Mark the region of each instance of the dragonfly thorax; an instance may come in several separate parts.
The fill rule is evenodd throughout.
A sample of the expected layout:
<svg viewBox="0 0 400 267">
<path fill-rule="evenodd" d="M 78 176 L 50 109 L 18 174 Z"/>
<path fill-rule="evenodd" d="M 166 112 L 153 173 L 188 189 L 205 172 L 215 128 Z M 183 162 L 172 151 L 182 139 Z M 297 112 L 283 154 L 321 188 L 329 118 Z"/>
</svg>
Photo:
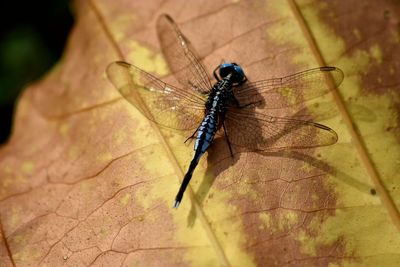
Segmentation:
<svg viewBox="0 0 400 267">
<path fill-rule="evenodd" d="M 232 97 L 232 88 L 233 84 L 232 79 L 232 75 L 230 72 L 228 75 L 221 80 L 216 83 L 211 90 L 211 92 L 208 97 L 208 99 L 205 106 L 207 111 L 214 110 L 218 112 L 220 114 L 225 112 L 226 108 L 226 104 L 229 98 Z"/>
</svg>

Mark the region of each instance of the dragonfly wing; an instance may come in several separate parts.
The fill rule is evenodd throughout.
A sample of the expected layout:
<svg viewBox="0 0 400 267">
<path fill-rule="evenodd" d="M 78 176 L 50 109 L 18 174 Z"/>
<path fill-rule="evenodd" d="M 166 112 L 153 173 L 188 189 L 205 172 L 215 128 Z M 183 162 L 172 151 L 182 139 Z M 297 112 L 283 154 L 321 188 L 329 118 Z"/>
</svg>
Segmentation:
<svg viewBox="0 0 400 267">
<path fill-rule="evenodd" d="M 157 31 L 159 40 L 163 54 L 167 61 L 168 65 L 175 77 L 184 88 L 191 88 L 196 91 L 203 94 L 207 94 L 212 87 L 209 76 L 200 62 L 193 47 L 189 41 L 181 32 L 171 17 L 165 14 L 159 17 L 157 21 Z"/>
<path fill-rule="evenodd" d="M 110 64 L 106 71 L 109 79 L 119 91 L 123 97 L 136 107 L 140 111 L 150 120 L 162 126 L 178 130 L 187 130 L 196 129 L 204 116 L 204 104 L 206 100 L 206 96 L 195 92 L 181 89 L 165 83 L 148 73 L 126 62 L 119 61 Z"/>
<path fill-rule="evenodd" d="M 267 115 L 257 112 L 249 108 L 236 108 L 230 107 L 225 118 L 225 124 L 228 137 L 231 143 L 256 150 L 263 150 L 274 151 L 297 148 L 309 148 L 330 145 L 337 142 L 338 137 L 335 131 L 326 126 L 314 122 L 285 117 L 279 117 Z"/>
<path fill-rule="evenodd" d="M 278 109 L 288 107 L 295 107 L 306 101 L 316 98 L 327 93 L 334 88 L 338 87 L 343 80 L 344 74 L 339 68 L 333 67 L 321 67 L 308 70 L 285 77 L 258 81 L 256 82 L 249 82 L 240 87 L 235 88 L 234 94 L 240 105 L 245 105 L 254 104 L 262 107 L 265 109 Z"/>
</svg>

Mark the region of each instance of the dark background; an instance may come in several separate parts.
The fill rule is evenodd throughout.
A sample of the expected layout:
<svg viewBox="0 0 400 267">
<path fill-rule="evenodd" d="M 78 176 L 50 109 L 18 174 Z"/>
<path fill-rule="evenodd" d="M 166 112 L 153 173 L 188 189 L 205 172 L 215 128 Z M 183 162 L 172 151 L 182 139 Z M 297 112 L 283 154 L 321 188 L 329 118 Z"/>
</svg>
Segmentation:
<svg viewBox="0 0 400 267">
<path fill-rule="evenodd" d="M 0 144 L 5 143 L 9 137 L 15 105 L 17 98 L 28 84 L 38 79 L 50 69 L 58 60 L 62 54 L 65 43 L 73 22 L 73 18 L 71 13 L 72 7 L 72 2 L 65 0 L 41 0 L 39 1 L 1 1 L 0 6 L 0 122 Z"/>
</svg>

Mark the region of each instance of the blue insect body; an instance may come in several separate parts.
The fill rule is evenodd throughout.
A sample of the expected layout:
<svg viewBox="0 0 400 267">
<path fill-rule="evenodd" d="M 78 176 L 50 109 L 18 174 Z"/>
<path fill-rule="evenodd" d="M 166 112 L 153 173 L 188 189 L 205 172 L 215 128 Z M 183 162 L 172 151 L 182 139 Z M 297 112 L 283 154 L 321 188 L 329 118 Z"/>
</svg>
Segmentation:
<svg viewBox="0 0 400 267">
<path fill-rule="evenodd" d="M 232 88 L 233 86 L 237 86 L 243 83 L 247 80 L 241 67 L 235 63 L 224 63 L 219 66 L 219 74 L 222 80 L 214 73 L 218 81 L 213 87 L 207 101 L 205 106 L 206 110 L 206 114 L 197 131 L 197 138 L 194 146 L 195 154 L 193 159 L 190 164 L 187 172 L 184 177 L 182 184 L 175 199 L 174 207 L 177 208 L 180 203 L 187 186 L 200 159 L 200 158 L 206 151 L 211 144 L 218 129 L 218 126 L 223 123 L 224 116 L 226 111 L 226 107 L 229 100 L 234 99 Z M 229 147 L 232 155 L 230 143 Z"/>
<path fill-rule="evenodd" d="M 107 72 L 109 79 L 123 96 L 149 119 L 161 126 L 187 133 L 192 132 L 191 136 L 187 139 L 196 138 L 194 146 L 194 156 L 184 177 L 173 206 L 178 207 L 195 169 L 201 157 L 211 145 L 217 132 L 222 131 L 232 156 L 233 152 L 232 145 L 242 146 L 255 150 L 266 150 L 273 151 L 297 148 L 309 148 L 334 144 L 337 140 L 337 134 L 327 126 L 303 119 L 305 114 L 298 113 L 304 103 L 329 92 L 334 87 L 339 86 L 343 79 L 343 71 L 334 67 L 321 67 L 308 70 L 281 78 L 269 79 L 248 83 L 242 67 L 235 63 L 226 62 L 217 67 L 213 73 L 217 82 L 212 86 L 208 75 L 187 38 L 182 33 L 169 15 L 161 15 L 157 22 L 157 31 L 162 50 L 172 72 L 182 87 L 176 87 L 162 81 L 129 63 L 118 61 L 108 65 Z M 290 112 L 287 110 L 295 110 L 286 116 L 272 115 L 278 111 Z M 266 112 L 257 111 L 261 106 Z"/>
</svg>

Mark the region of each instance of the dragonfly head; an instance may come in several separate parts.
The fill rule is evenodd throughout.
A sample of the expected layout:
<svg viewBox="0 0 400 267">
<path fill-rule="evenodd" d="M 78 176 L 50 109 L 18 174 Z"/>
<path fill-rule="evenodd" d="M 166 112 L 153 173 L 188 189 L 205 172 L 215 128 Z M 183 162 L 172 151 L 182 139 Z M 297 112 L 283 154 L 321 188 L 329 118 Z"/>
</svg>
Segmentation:
<svg viewBox="0 0 400 267">
<path fill-rule="evenodd" d="M 242 68 L 237 64 L 235 63 L 224 63 L 219 66 L 219 75 L 222 79 L 229 75 L 230 74 L 232 74 L 232 80 L 234 84 L 239 85 L 245 82 L 247 79 Z"/>
</svg>

